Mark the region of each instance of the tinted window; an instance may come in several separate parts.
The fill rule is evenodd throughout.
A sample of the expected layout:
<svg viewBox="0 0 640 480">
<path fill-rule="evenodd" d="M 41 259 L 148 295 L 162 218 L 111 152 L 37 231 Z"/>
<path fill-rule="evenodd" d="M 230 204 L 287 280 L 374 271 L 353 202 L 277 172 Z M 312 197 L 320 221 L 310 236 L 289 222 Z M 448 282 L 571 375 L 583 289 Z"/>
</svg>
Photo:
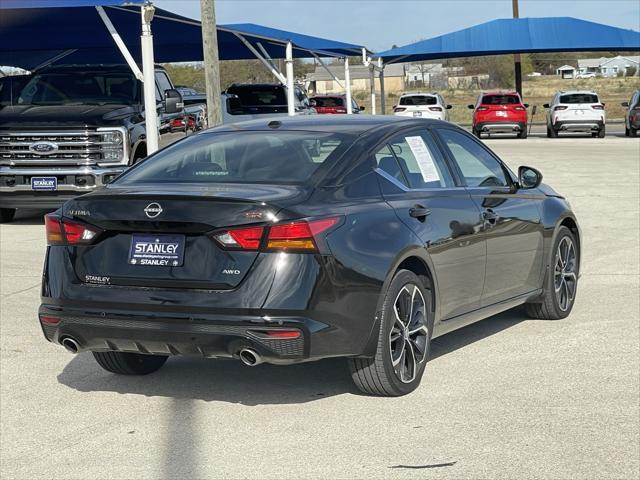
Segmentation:
<svg viewBox="0 0 640 480">
<path fill-rule="evenodd" d="M 227 89 L 228 93 L 236 95 L 243 106 L 259 107 L 270 106 L 287 106 L 287 101 L 285 91 L 283 87 L 275 85 L 244 85 L 242 86 L 232 86 Z"/>
<path fill-rule="evenodd" d="M 342 107 L 344 104 L 343 99 L 339 97 L 314 97 L 313 99 L 315 100 L 318 107 Z"/>
<path fill-rule="evenodd" d="M 431 137 L 425 132 L 414 132 L 395 137 L 389 141 L 387 146 L 379 151 L 376 155 L 376 159 L 380 168 L 401 181 L 413 189 L 453 187 L 453 180 Z M 388 157 L 387 153 L 391 153 L 393 157 Z"/>
<path fill-rule="evenodd" d="M 127 172 L 116 183 L 120 184 L 159 183 L 300 183 L 307 181 L 322 163 L 341 154 L 351 142 L 349 137 L 338 134 L 319 132 L 262 131 L 260 132 L 225 132 L 197 135 L 167 148 Z"/>
<path fill-rule="evenodd" d="M 110 73 L 83 71 L 81 72 L 76 71 L 72 72 L 50 73 L 35 74 L 22 90 L 17 103 L 21 104 L 46 105 L 85 104 L 131 104 L 138 103 L 141 97 L 140 86 L 133 75 L 128 73 Z"/>
<path fill-rule="evenodd" d="M 29 81 L 29 76 L 19 75 L 21 76 L 12 76 L 0 77 L 0 107 L 10 105 L 16 102 L 23 86 Z"/>
<path fill-rule="evenodd" d="M 399 105 L 436 105 L 438 102 L 436 97 L 424 95 L 424 96 L 413 95 L 411 96 L 405 96 L 400 98 Z"/>
<path fill-rule="evenodd" d="M 559 103 L 568 104 L 599 103 L 597 95 L 591 94 L 575 93 L 577 94 L 571 94 L 561 95 L 559 99 Z"/>
<path fill-rule="evenodd" d="M 461 172 L 467 186 L 472 187 L 477 187 L 508 186 L 506 175 L 500 163 L 485 148 L 472 138 L 463 133 L 448 129 L 438 129 L 438 133 L 442 139 L 451 156 L 458 166 Z"/>
<path fill-rule="evenodd" d="M 513 105 L 520 104 L 520 100 L 517 96 L 513 95 L 485 95 L 482 99 L 482 105 Z"/>
</svg>

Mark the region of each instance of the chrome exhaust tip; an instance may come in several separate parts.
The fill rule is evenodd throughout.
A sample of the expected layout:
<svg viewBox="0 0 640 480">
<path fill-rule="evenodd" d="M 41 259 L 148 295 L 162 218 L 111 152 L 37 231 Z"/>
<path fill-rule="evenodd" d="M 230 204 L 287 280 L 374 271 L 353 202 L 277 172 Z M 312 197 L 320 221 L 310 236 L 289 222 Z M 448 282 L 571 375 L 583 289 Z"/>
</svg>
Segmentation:
<svg viewBox="0 0 640 480">
<path fill-rule="evenodd" d="M 255 366 L 263 363 L 263 358 L 254 350 L 249 348 L 245 348 L 239 351 L 239 357 L 242 362 L 243 363 L 248 366 Z"/>
<path fill-rule="evenodd" d="M 61 340 L 61 344 L 65 349 L 71 353 L 76 354 L 80 349 L 80 347 L 76 340 L 70 337 L 65 337 L 65 338 Z"/>
</svg>

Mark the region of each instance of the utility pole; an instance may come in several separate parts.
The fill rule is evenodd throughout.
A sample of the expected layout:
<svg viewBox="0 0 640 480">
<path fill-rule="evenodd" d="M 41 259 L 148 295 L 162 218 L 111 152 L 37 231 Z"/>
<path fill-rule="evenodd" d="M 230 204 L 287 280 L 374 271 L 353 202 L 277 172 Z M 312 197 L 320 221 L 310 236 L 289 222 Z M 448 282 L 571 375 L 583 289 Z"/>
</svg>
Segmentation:
<svg viewBox="0 0 640 480">
<path fill-rule="evenodd" d="M 519 53 L 514 54 L 515 72 L 515 86 L 516 90 L 522 98 L 522 78 L 521 57 Z M 513 19 L 519 18 L 519 9 L 518 0 L 512 0 Z"/>
<path fill-rule="evenodd" d="M 217 34 L 217 28 L 215 14 L 215 0 L 200 0 L 201 6 L 201 18 L 205 77 L 207 104 L 207 112 L 208 126 L 213 127 L 222 124 L 222 115 L 220 99 L 221 95 L 220 82 L 220 73 L 218 49 Z"/>
</svg>

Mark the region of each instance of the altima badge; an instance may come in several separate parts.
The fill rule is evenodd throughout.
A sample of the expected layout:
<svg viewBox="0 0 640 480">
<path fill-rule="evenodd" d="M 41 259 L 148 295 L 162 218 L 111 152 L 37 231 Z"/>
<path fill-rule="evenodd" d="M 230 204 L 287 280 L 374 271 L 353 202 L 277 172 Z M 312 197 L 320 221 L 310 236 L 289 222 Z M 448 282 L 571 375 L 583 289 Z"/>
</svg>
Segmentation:
<svg viewBox="0 0 640 480">
<path fill-rule="evenodd" d="M 163 211 L 162 206 L 158 203 L 154 202 L 147 205 L 144 209 L 144 213 L 150 218 L 155 218 L 160 215 Z"/>
</svg>

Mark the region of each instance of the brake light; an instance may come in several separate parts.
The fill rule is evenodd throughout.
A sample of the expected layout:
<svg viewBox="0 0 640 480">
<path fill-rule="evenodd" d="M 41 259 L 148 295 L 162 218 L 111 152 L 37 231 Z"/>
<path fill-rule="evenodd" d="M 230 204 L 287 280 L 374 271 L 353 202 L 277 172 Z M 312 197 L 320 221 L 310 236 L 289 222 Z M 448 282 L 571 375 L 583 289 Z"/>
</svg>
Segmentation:
<svg viewBox="0 0 640 480">
<path fill-rule="evenodd" d="M 565 106 L 556 106 L 555 108 L 554 106 L 554 111 L 558 111 L 565 110 L 569 107 Z"/>
<path fill-rule="evenodd" d="M 318 252 L 317 244 L 318 236 L 337 224 L 340 220 L 339 216 L 322 219 L 297 221 L 290 223 L 278 224 L 266 227 L 255 227 L 232 229 L 212 236 L 226 249 L 257 251 L 261 249 L 263 236 L 266 232 L 266 241 L 264 245 L 264 250 L 271 251 L 291 251 Z"/>
<path fill-rule="evenodd" d="M 592 108 L 596 110 L 604 110 L 604 105 L 592 105 Z"/>
<path fill-rule="evenodd" d="M 402 112 L 406 110 L 406 108 L 402 107 L 396 107 L 394 110 L 394 112 Z"/>
<path fill-rule="evenodd" d="M 48 245 L 84 245 L 91 244 L 102 231 L 94 227 L 77 222 L 61 218 L 52 214 L 45 215 L 45 226 Z"/>
<path fill-rule="evenodd" d="M 488 111 L 489 109 L 490 108 L 486 107 L 481 106 L 477 108 L 477 111 Z"/>
<path fill-rule="evenodd" d="M 49 325 L 54 325 L 52 326 L 58 325 L 61 321 L 60 317 L 56 317 L 45 315 L 39 315 L 39 318 L 41 322 Z"/>
<path fill-rule="evenodd" d="M 440 107 L 429 107 L 429 110 L 434 111 L 442 112 L 442 108 Z"/>
<path fill-rule="evenodd" d="M 347 113 L 347 110 L 343 108 L 336 108 L 336 113 Z"/>
<path fill-rule="evenodd" d="M 293 339 L 301 337 L 301 332 L 298 330 L 265 330 L 259 332 L 270 338 L 279 339 Z"/>
</svg>

